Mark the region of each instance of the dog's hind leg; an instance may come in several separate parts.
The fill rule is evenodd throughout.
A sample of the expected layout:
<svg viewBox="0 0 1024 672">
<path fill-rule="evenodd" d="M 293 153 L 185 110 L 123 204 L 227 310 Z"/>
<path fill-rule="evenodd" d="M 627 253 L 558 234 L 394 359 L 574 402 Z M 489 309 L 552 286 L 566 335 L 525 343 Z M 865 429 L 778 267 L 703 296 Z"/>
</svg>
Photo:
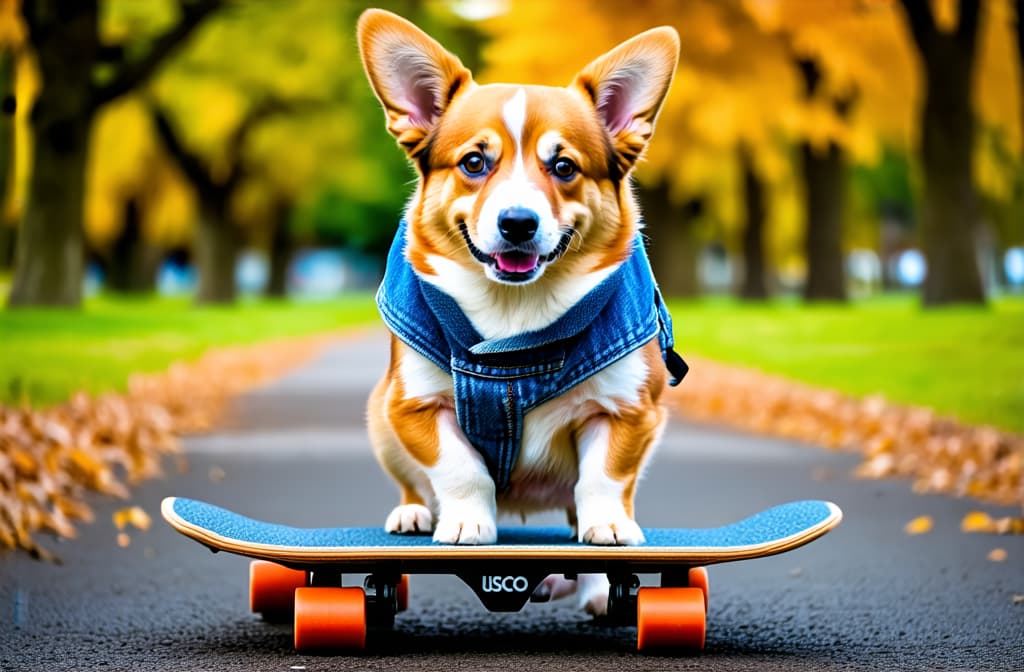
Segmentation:
<svg viewBox="0 0 1024 672">
<path fill-rule="evenodd" d="M 606 574 L 581 574 L 574 580 L 566 578 L 562 575 L 548 575 L 536 589 L 531 597 L 531 602 L 545 602 L 561 599 L 577 593 L 580 609 L 593 616 L 599 617 L 607 614 L 610 584 Z"/>
</svg>

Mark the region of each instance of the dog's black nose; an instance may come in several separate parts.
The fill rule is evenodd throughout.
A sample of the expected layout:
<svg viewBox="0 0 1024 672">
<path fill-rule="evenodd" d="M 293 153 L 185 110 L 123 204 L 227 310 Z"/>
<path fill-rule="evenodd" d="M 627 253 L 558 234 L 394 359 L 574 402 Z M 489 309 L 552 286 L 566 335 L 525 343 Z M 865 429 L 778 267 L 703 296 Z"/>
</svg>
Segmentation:
<svg viewBox="0 0 1024 672">
<path fill-rule="evenodd" d="M 539 225 L 539 217 L 535 212 L 527 208 L 515 206 L 504 209 L 498 214 L 498 227 L 501 234 L 506 240 L 514 244 L 526 242 L 533 238 Z"/>
</svg>

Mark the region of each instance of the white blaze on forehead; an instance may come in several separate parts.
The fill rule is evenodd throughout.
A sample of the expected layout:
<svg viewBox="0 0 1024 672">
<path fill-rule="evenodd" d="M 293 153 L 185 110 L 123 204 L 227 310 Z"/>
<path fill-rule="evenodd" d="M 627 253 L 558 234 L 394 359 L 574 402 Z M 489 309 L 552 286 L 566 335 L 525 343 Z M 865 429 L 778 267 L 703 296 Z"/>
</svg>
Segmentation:
<svg viewBox="0 0 1024 672">
<path fill-rule="evenodd" d="M 522 138 L 526 114 L 526 93 L 524 88 L 519 88 L 509 101 L 506 102 L 503 108 L 503 120 L 506 127 L 512 136 L 515 142 L 517 156 L 521 156 Z"/>
</svg>

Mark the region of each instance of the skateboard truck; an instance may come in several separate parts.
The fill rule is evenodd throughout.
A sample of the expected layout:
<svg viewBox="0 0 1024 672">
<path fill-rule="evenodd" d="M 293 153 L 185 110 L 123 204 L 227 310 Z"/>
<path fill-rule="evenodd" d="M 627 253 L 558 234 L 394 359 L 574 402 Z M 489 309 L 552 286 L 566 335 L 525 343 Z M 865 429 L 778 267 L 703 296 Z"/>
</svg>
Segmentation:
<svg viewBox="0 0 1024 672">
<path fill-rule="evenodd" d="M 366 593 L 366 608 L 368 625 L 387 629 L 393 627 L 395 617 L 398 611 L 404 610 L 404 605 L 400 605 L 399 588 L 403 581 L 402 575 L 395 573 L 376 573 L 366 576 L 364 583 L 364 589 Z"/>
<path fill-rule="evenodd" d="M 635 625 L 637 621 L 637 591 L 640 586 L 640 581 L 636 574 L 617 574 L 609 576 L 610 587 L 609 591 L 607 617 L 612 622 L 624 625 Z"/>
</svg>

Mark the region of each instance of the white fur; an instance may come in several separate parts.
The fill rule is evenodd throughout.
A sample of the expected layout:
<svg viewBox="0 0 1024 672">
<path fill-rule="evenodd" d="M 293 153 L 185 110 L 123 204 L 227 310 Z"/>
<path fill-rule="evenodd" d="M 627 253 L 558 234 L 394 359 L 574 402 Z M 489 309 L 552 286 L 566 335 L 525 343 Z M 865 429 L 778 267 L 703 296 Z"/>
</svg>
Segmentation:
<svg viewBox="0 0 1024 672">
<path fill-rule="evenodd" d="M 635 545 L 645 541 L 641 529 L 628 515 L 623 504 L 624 484 L 611 478 L 607 473 L 605 467 L 608 446 L 610 441 L 610 428 L 608 420 L 601 415 L 589 421 L 580 434 L 577 446 L 579 457 L 579 475 L 575 489 L 575 496 L 578 519 L 578 536 L 580 542 L 603 545 Z"/>
<path fill-rule="evenodd" d="M 400 360 L 399 370 L 406 398 L 427 400 L 431 398 L 444 395 L 449 397 L 453 395 L 453 379 L 435 364 L 415 351 L 407 348 Z"/>
<path fill-rule="evenodd" d="M 385 530 L 390 533 L 396 533 L 400 534 L 428 532 L 433 531 L 433 514 L 428 508 L 420 504 L 406 504 L 395 507 L 389 515 L 385 523 Z"/>
<path fill-rule="evenodd" d="M 537 142 L 537 156 L 542 162 L 547 163 L 554 159 L 557 153 L 558 146 L 564 142 L 562 137 L 557 131 L 546 131 Z"/>
<path fill-rule="evenodd" d="M 433 538 L 438 543 L 493 544 L 497 538 L 495 486 L 479 453 L 471 446 L 458 426 L 454 411 L 446 408 L 441 410 L 438 415 L 439 458 L 435 464 L 425 470 L 430 480 L 437 500 L 438 516 Z"/>
<path fill-rule="evenodd" d="M 616 270 L 616 266 L 566 279 L 542 297 L 527 287 L 512 287 L 496 283 L 486 278 L 475 268 L 466 268 L 454 261 L 437 255 L 431 255 L 426 259 L 435 273 L 420 276 L 453 298 L 481 336 L 487 339 L 501 338 L 544 328 L 553 323 L 595 287 Z"/>
<path fill-rule="evenodd" d="M 632 404 L 638 401 L 640 388 L 645 382 L 649 371 L 641 351 L 635 351 L 584 381 L 560 397 L 550 400 L 528 413 L 524 419 L 523 440 L 518 463 L 522 467 L 527 469 L 543 464 L 547 461 L 549 449 L 553 438 L 562 428 L 576 420 L 589 410 L 597 409 L 614 414 L 621 404 Z"/>
<path fill-rule="evenodd" d="M 524 88 L 519 88 L 513 96 L 503 107 L 503 120 L 507 129 L 512 134 L 516 147 L 517 158 L 521 156 L 523 130 L 525 126 L 526 110 L 526 93 Z M 517 167 L 521 168 L 521 161 L 518 161 Z"/>
<path fill-rule="evenodd" d="M 603 616 L 607 614 L 608 599 L 610 584 L 606 574 L 579 574 L 576 580 L 566 578 L 562 575 L 550 575 L 544 579 L 535 591 L 530 600 L 537 602 L 543 602 L 557 600 L 576 593 L 580 609 L 594 616 Z"/>
</svg>

